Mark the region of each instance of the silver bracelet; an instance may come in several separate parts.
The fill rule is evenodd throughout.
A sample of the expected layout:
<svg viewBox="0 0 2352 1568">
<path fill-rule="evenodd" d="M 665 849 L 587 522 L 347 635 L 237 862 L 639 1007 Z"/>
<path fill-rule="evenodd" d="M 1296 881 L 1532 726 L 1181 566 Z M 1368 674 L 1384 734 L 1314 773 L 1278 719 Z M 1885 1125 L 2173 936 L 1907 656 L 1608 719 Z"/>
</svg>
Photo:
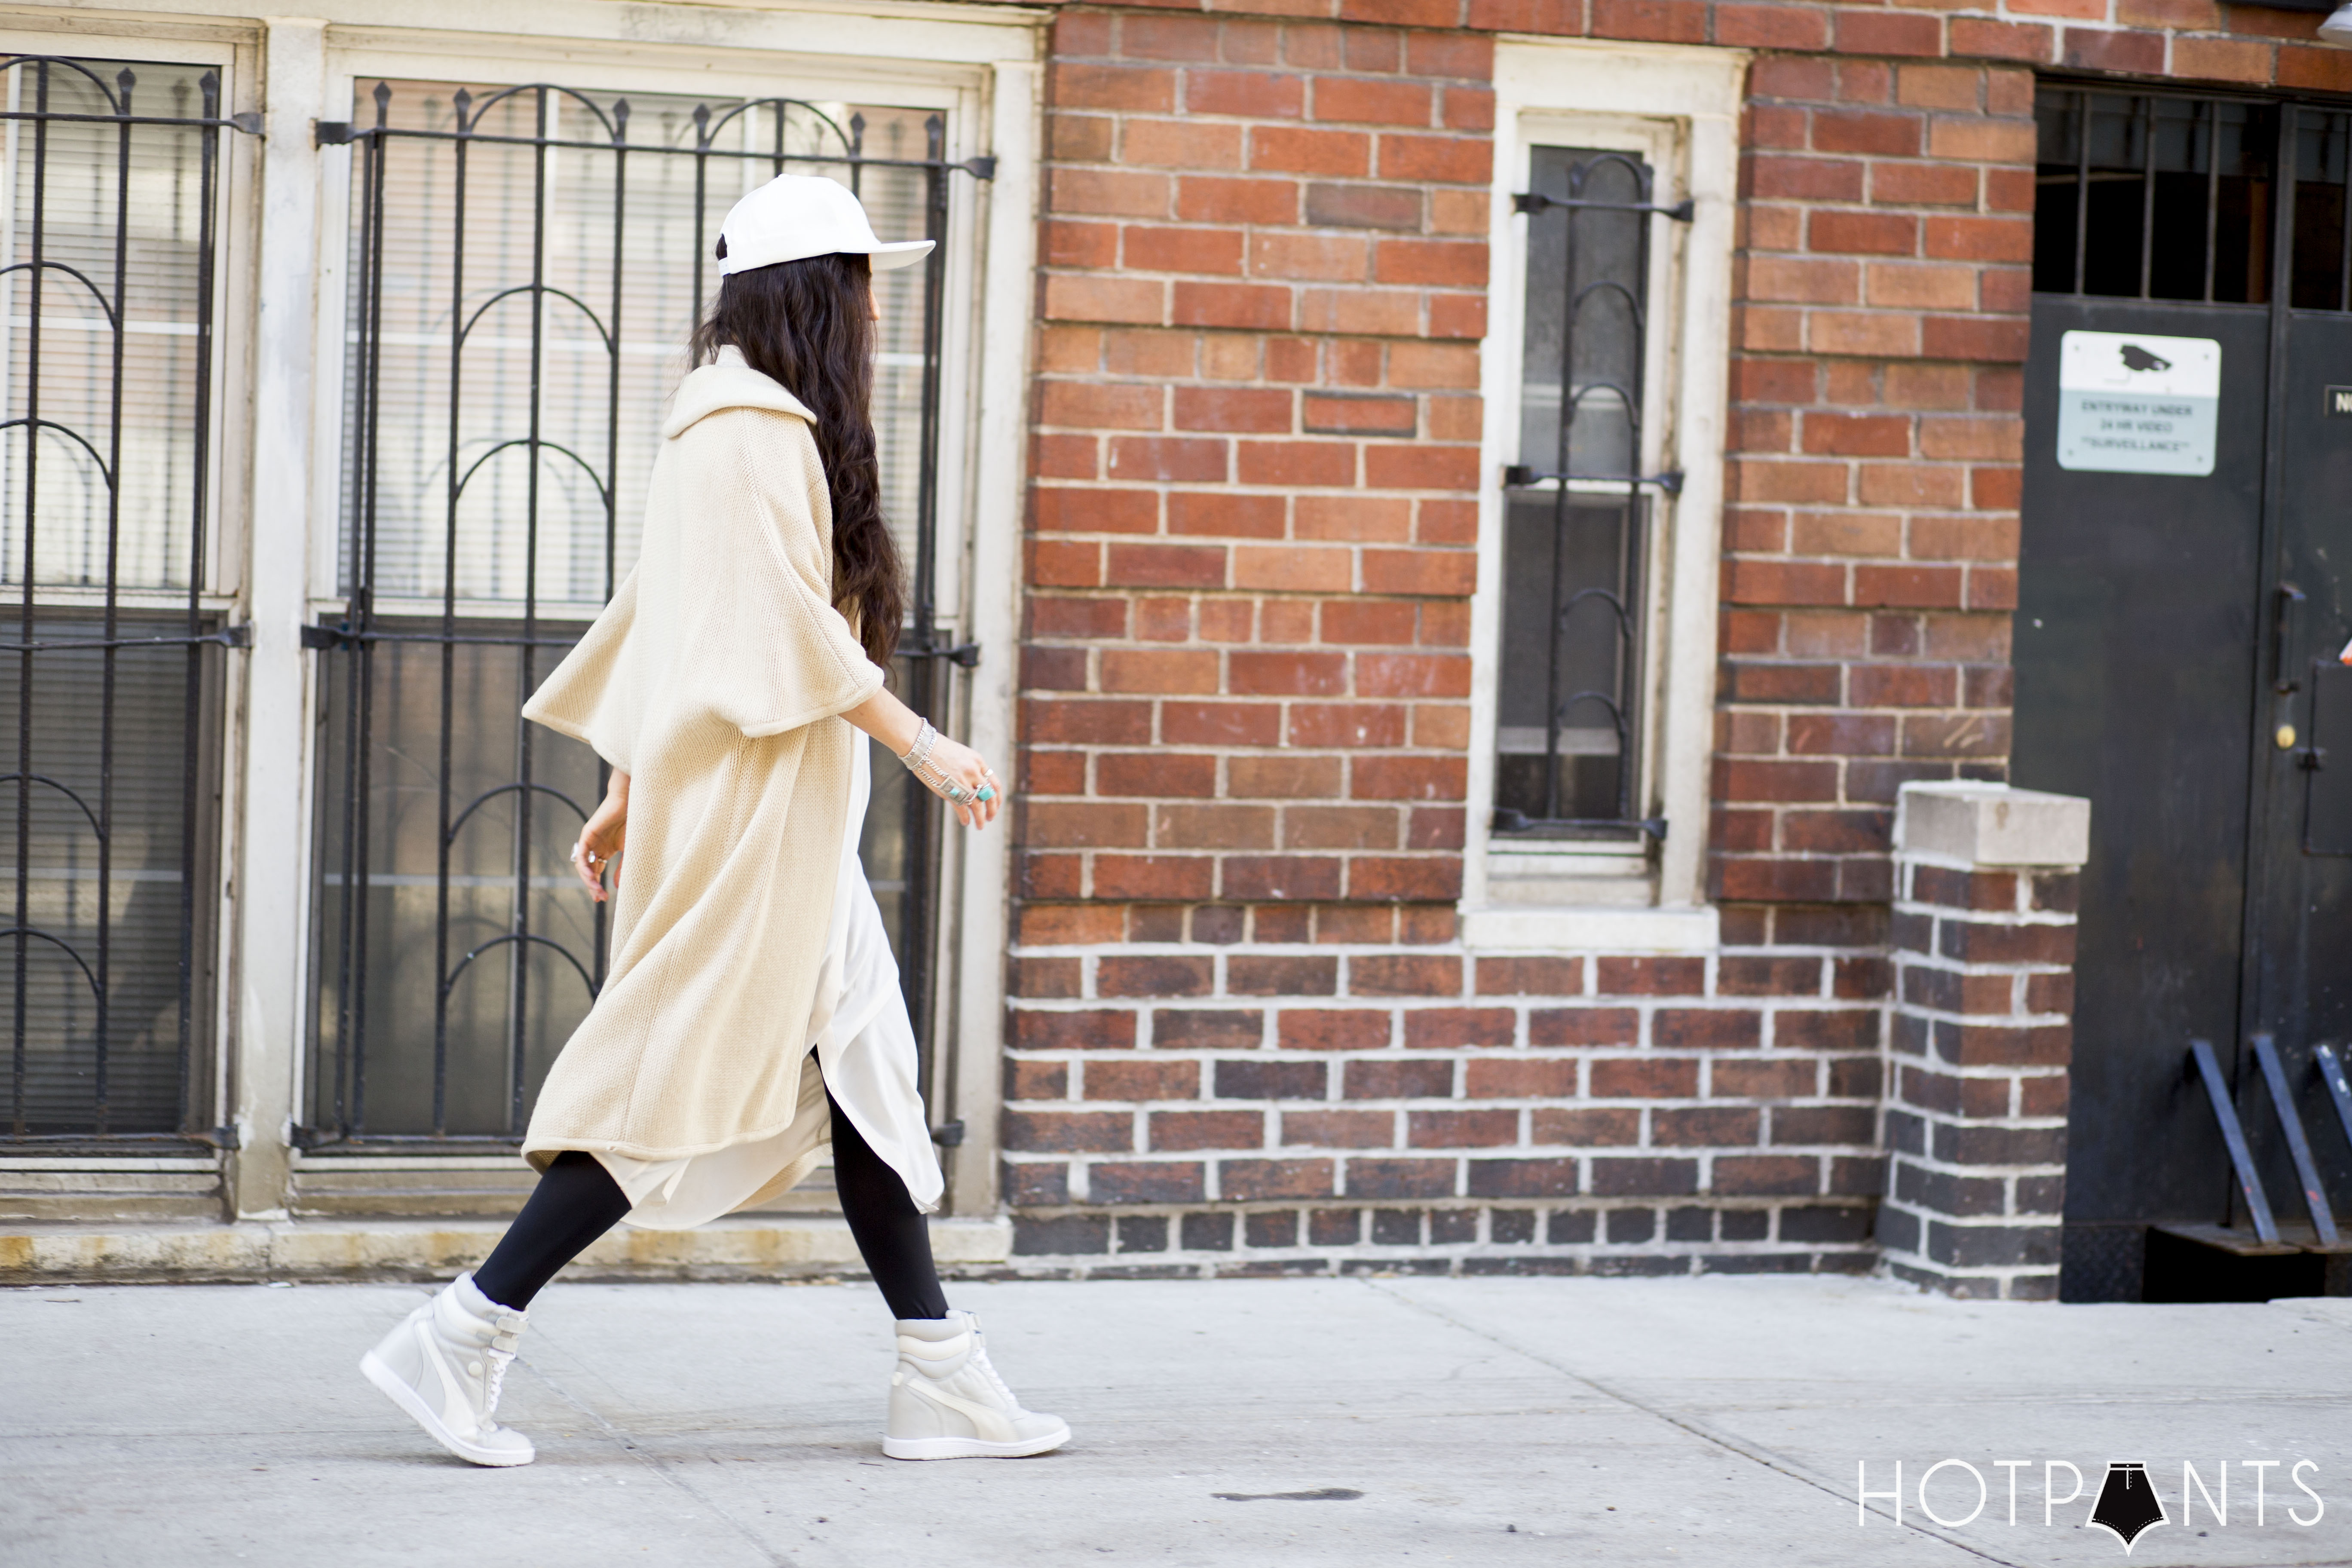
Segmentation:
<svg viewBox="0 0 2352 1568">
<path fill-rule="evenodd" d="M 959 805 L 971 795 L 929 760 L 941 736 L 934 726 L 925 719 L 916 740 L 900 760 L 912 774 L 928 788 Z"/>
<path fill-rule="evenodd" d="M 907 752 L 900 756 L 902 763 L 919 775 L 929 753 L 940 738 L 940 734 L 927 719 L 921 721 L 919 733 Z"/>
<path fill-rule="evenodd" d="M 992 772 L 982 767 L 984 782 L 976 787 L 965 787 L 930 761 L 930 755 L 942 736 L 928 720 L 924 720 L 914 742 L 899 759 L 914 776 L 929 789 L 959 805 L 998 799 L 1002 791 Z"/>
</svg>

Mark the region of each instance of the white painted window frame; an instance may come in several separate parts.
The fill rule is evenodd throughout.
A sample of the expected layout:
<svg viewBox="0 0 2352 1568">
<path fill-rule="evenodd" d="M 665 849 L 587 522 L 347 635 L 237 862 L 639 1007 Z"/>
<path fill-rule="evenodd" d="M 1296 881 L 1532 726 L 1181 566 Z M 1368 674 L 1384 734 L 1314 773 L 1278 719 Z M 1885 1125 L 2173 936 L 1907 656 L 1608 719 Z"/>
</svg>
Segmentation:
<svg viewBox="0 0 2352 1568">
<path fill-rule="evenodd" d="M 214 309 L 213 423 L 207 502 L 207 555 L 200 601 L 206 611 L 236 620 L 244 574 L 249 468 L 243 457 L 251 435 L 247 404 L 234 393 L 247 376 L 255 304 L 253 282 L 257 142 L 242 132 L 221 132 Z M 209 65 L 222 77 L 219 111 L 224 117 L 257 108 L 260 58 L 253 27 L 236 24 L 182 26 L 159 33 L 128 20 L 96 22 L 84 16 L 49 17 L 19 13 L 0 28 L 0 56 L 37 55 Z M 242 657 L 230 651 L 222 683 L 218 768 L 214 782 L 221 805 L 215 861 L 226 886 L 215 927 L 210 1056 L 205 1082 L 189 1086 L 194 1118 L 207 1127 L 229 1121 L 236 1053 L 234 1046 L 236 925 L 231 890 L 241 838 Z M 152 1160 L 83 1157 L 62 1160 L 9 1159 L 4 1167 L 71 1172 L 174 1171 L 218 1163 L 216 1155 Z M 37 603 L 62 606 L 102 603 L 103 594 L 87 589 L 36 587 Z M 123 605 L 184 606 L 183 593 L 125 591 L 118 598 Z"/>
<path fill-rule="evenodd" d="M 224 26 L 196 0 L 162 0 L 106 46 L 125 58 L 189 58 L 196 39 L 244 49 L 226 87 L 236 109 L 263 108 L 269 139 L 247 165 L 224 239 L 235 260 L 223 317 L 223 361 L 247 378 L 234 414 L 225 404 L 224 486 L 268 472 L 271 486 L 224 493 L 222 550 L 235 552 L 234 590 L 255 635 L 229 695 L 235 718 L 228 742 L 220 1095 L 243 1144 L 229 1169 L 233 1209 L 242 1218 L 286 1216 L 303 1050 L 310 835 L 285 826 L 310 821 L 314 659 L 299 647 L 299 628 L 331 593 L 341 442 L 346 208 L 311 134 L 315 121 L 350 118 L 353 78 L 373 73 L 480 78 L 487 58 L 527 58 L 527 79 L 678 87 L 683 90 L 818 90 L 835 81 L 858 95 L 929 91 L 951 110 L 955 156 L 993 153 L 997 176 L 976 192 L 960 179 L 950 220 L 978 237 L 950 270 L 947 327 L 963 343 L 942 393 L 943 591 L 957 631 L 986 650 L 955 715 L 985 754 L 1012 756 L 1024 408 L 1038 184 L 1044 20 L 1034 12 L 989 5 L 814 0 L 778 6 L 577 5 L 552 0 L 412 0 L 391 28 L 374 0 L 331 0 L 305 18 Z M 947 1154 L 951 1215 L 982 1216 L 998 1211 L 996 1154 L 1008 866 L 1005 836 L 949 839 L 940 968 L 941 1040 L 956 1040 L 939 1117 L 961 1116 L 966 1138 Z M 86 13 L 27 21 L 34 48 L 86 54 L 97 46 Z"/>
<path fill-rule="evenodd" d="M 1034 215 L 1036 68 L 1025 62 L 855 58 L 730 49 L 716 66 L 706 49 L 646 50 L 631 46 L 570 50 L 563 85 L 617 90 L 885 100 L 948 113 L 950 160 L 994 151 L 999 170 L 984 189 L 961 177 L 951 183 L 942 343 L 949 361 L 940 405 L 940 631 L 950 642 L 966 634 L 986 650 L 980 679 L 966 679 L 957 720 L 985 754 L 1011 756 L 1013 685 L 1004 678 L 1013 655 L 1017 606 L 992 603 L 991 585 L 1015 582 L 1020 474 L 1002 458 L 1022 448 L 1017 430 L 978 431 L 975 409 L 1020 407 L 1027 332 L 1003 331 L 1004 297 L 1018 289 L 1024 329 Z M 952 1214 L 992 1213 L 997 1205 L 995 1138 L 1008 879 L 1003 834 L 975 844 L 958 832 L 947 841 L 941 871 L 937 980 L 940 1078 L 931 1091 L 965 1127 L 965 1142 L 949 1153 Z M 310 560 L 314 612 L 341 607 L 333 582 L 340 525 L 342 331 L 347 291 L 348 159 L 327 176 L 320 239 L 319 453 Z M 340 49 L 330 34 L 328 102 L 356 106 L 362 83 L 379 77 L 440 77 L 522 82 L 552 79 L 541 39 L 492 51 L 478 37 L 386 40 Z M 891 36 L 903 49 L 928 30 L 901 25 Z M 1010 211 L 1020 216 L 1018 237 L 989 217 Z"/>
<path fill-rule="evenodd" d="M 1462 925 L 1465 946 L 1485 951 L 1705 951 L 1717 944 L 1717 915 L 1704 897 L 1708 765 L 1711 750 L 1738 123 L 1748 56 L 1738 50 L 1508 37 L 1497 39 L 1496 171 L 1490 224 L 1489 331 L 1481 365 L 1484 399 L 1478 578 L 1472 612 L 1473 705 Z M 1653 219 L 1643 472 L 1681 471 L 1680 495 L 1653 494 L 1641 697 L 1645 742 L 1636 795 L 1642 815 L 1663 815 L 1668 826 L 1654 869 L 1575 877 L 1572 890 L 1541 900 L 1508 896 L 1491 829 L 1500 643 L 1506 465 L 1517 461 L 1528 218 L 1513 211 L 1512 195 L 1528 189 L 1534 145 L 1596 146 L 1639 153 L 1655 170 L 1657 205 L 1693 200 L 1691 223 Z"/>
<path fill-rule="evenodd" d="M 255 139 L 241 132 L 223 129 L 219 143 L 219 226 L 215 238 L 212 383 L 213 426 L 208 471 L 206 561 L 201 599 L 207 611 L 226 612 L 233 606 L 242 575 L 245 467 L 236 459 L 247 437 L 241 403 L 234 394 L 243 366 L 236 353 L 251 325 L 251 290 L 245 286 L 251 259 L 250 201 L 254 179 Z M 119 31 L 54 32 L 26 28 L 19 17 L 0 31 L 0 58 L 27 55 L 210 66 L 220 71 L 223 118 L 250 107 L 257 60 L 248 28 L 216 28 L 191 37 L 152 38 L 126 25 Z M 184 589 L 124 588 L 116 598 L 124 606 L 180 609 L 187 605 Z M 35 590 L 39 603 L 64 605 L 103 604 L 102 589 L 43 585 Z M 133 97 L 140 112 L 154 112 L 154 105 Z"/>
</svg>

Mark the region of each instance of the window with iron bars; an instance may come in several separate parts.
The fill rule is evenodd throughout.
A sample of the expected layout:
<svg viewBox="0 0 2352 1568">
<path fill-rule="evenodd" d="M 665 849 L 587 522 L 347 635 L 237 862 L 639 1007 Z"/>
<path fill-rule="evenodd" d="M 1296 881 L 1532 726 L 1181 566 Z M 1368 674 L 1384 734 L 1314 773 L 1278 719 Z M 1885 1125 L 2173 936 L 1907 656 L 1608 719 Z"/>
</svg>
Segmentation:
<svg viewBox="0 0 2352 1568">
<path fill-rule="evenodd" d="M 1528 218 L 1517 458 L 1506 471 L 1501 630 L 1492 827 L 1499 839 L 1577 841 L 1639 859 L 1663 827 L 1645 809 L 1643 762 L 1651 494 L 1677 485 L 1675 476 L 1643 473 L 1652 234 L 1657 217 L 1688 218 L 1688 208 L 1654 205 L 1653 168 L 1633 153 L 1538 144 L 1530 148 L 1531 188 L 1516 198 Z"/>
<path fill-rule="evenodd" d="M 341 589 L 349 607 L 310 637 L 322 653 L 308 1145 L 389 1139 L 510 1142 L 520 1135 L 540 1081 L 602 984 L 608 914 L 571 876 L 567 850 L 604 787 L 606 769 L 583 745 L 521 723 L 517 711 L 630 568 L 663 406 L 687 368 L 687 335 L 718 279 L 712 249 L 721 218 L 741 193 L 783 171 L 829 175 L 857 190 L 882 236 L 947 237 L 949 180 L 986 175 L 985 161 L 949 163 L 943 116 L 917 109 L 421 81 L 363 83 L 362 120 L 321 134 L 352 148 Z M 885 506 L 908 567 L 914 608 L 894 683 L 918 710 L 932 707 L 949 658 L 934 623 L 943 242 L 926 266 L 877 274 L 878 362 L 874 400 Z M 919 1036 L 929 1020 L 937 811 L 890 758 L 878 757 L 862 851 L 899 957 Z"/>
<path fill-rule="evenodd" d="M 2289 307 L 2294 310 L 2352 310 L 2352 111 L 2326 105 L 2284 103 L 2205 94 L 2125 92 L 2045 83 L 2037 94 L 2038 153 L 2033 286 L 2038 293 L 2256 305 L 2271 304 L 2280 190 L 2291 188 Z M 2293 179 L 2281 178 L 2289 159 Z"/>
<path fill-rule="evenodd" d="M 199 1087 L 210 1043 L 221 647 L 236 641 L 210 596 L 215 533 L 217 252 L 226 136 L 259 129 L 256 118 L 225 118 L 218 71 L 205 65 L 17 56 L 0 62 L 0 574 L 7 626 L 0 679 L 0 988 L 7 1049 L 0 1140 L 53 1145 L 92 1140 L 205 1138 L 213 1109 Z"/>
</svg>

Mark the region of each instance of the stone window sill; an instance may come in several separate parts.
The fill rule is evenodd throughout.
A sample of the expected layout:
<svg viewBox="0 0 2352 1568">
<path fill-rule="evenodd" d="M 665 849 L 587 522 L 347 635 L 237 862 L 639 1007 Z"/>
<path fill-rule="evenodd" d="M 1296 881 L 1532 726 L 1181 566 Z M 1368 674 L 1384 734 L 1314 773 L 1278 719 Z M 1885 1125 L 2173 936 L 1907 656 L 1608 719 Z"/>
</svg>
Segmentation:
<svg viewBox="0 0 2352 1568">
<path fill-rule="evenodd" d="M 1689 953 L 1713 951 L 1720 942 L 1718 912 L 1712 907 L 1621 907 L 1570 908 L 1491 907 L 1463 910 L 1460 930 L 1465 947 L 1474 952 L 1581 952 Z"/>
</svg>

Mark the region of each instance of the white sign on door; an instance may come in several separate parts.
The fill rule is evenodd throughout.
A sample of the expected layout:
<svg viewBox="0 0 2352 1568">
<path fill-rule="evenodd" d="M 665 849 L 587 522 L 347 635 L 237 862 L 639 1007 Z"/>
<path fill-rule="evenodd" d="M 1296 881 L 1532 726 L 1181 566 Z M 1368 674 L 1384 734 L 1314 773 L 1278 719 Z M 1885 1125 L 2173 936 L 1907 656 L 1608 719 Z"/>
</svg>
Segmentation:
<svg viewBox="0 0 2352 1568">
<path fill-rule="evenodd" d="M 2065 469 L 2203 476 L 2214 471 L 2221 346 L 2213 339 L 2068 331 L 2062 340 L 2057 462 Z"/>
</svg>

